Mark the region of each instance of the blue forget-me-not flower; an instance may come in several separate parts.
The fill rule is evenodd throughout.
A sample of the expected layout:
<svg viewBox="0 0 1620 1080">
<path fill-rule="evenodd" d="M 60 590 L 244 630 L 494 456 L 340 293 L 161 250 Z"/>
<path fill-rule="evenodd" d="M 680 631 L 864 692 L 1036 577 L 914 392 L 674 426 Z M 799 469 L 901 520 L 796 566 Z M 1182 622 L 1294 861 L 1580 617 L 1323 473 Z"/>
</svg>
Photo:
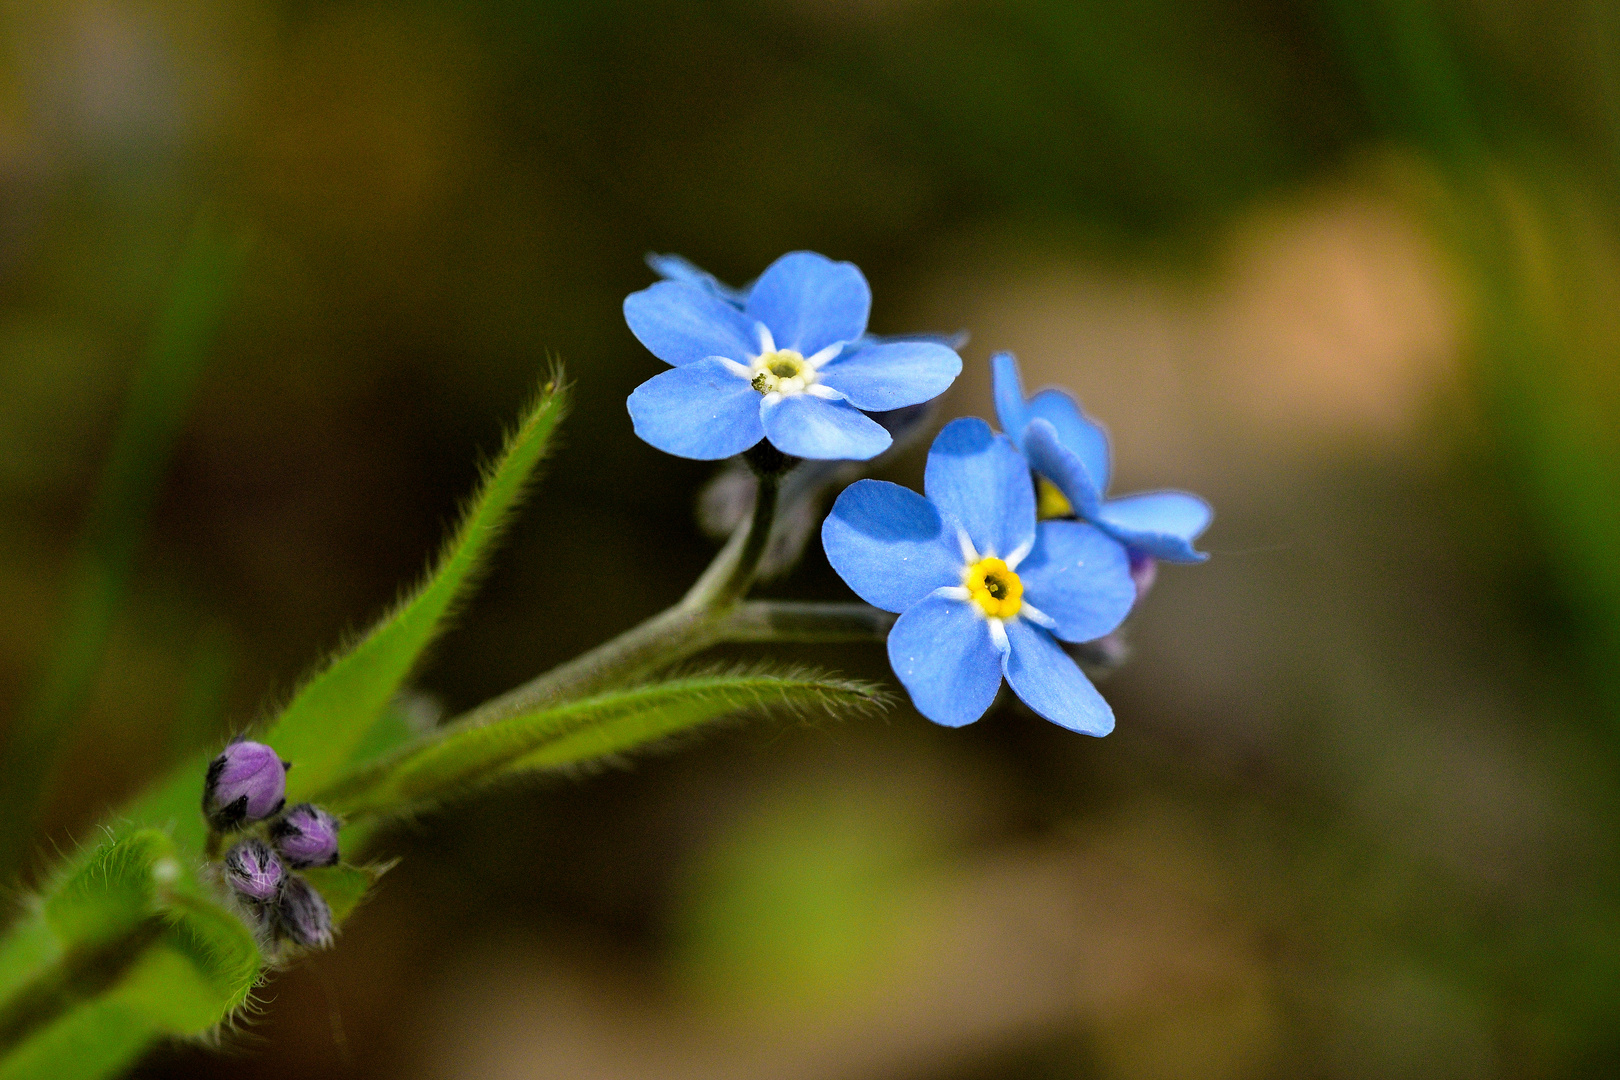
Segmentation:
<svg viewBox="0 0 1620 1080">
<path fill-rule="evenodd" d="M 712 461 L 738 454 L 766 438 L 784 454 L 799 458 L 867 460 L 891 445 L 890 433 L 864 413 L 887 411 L 927 401 L 945 391 L 962 369 L 956 351 L 934 340 L 878 341 L 864 338 L 872 294 L 858 267 L 805 251 L 779 257 L 745 292 L 730 290 L 684 261 L 672 264 L 679 274 L 625 298 L 624 313 L 631 330 L 650 351 L 673 367 L 636 388 L 627 402 L 637 436 L 659 449 L 683 457 Z"/>
<path fill-rule="evenodd" d="M 1029 466 L 1012 442 L 975 417 L 947 424 L 930 449 L 925 474 L 925 497 L 899 485 L 866 479 L 841 492 L 821 532 L 831 565 L 861 598 L 881 609 L 901 614 L 887 638 L 891 665 L 921 714 L 942 725 L 961 726 L 977 720 L 991 706 L 1004 677 L 1019 697 L 1042 717 L 1073 730 L 1099 736 L 1113 730 L 1113 711 L 1058 643 L 1090 641 L 1111 632 L 1124 620 L 1136 597 L 1124 547 L 1091 525 L 1076 521 L 1038 521 Z"/>
<path fill-rule="evenodd" d="M 1194 549 L 1193 541 L 1209 525 L 1213 515 L 1211 507 L 1198 496 L 1178 491 L 1147 492 L 1114 499 L 1104 498 L 1110 479 L 1109 441 L 1103 428 L 1088 418 L 1070 394 L 1051 387 L 1026 400 L 1017 363 L 1011 353 L 1001 352 L 991 358 L 996 411 L 1004 431 L 1022 448 L 1035 471 L 1055 485 L 1055 490 L 1041 490 L 1042 518 L 1072 514 L 1092 523 L 1140 555 L 1172 562 L 1201 562 L 1209 556 Z M 1151 563 L 1138 573 L 1151 575 Z"/>
</svg>

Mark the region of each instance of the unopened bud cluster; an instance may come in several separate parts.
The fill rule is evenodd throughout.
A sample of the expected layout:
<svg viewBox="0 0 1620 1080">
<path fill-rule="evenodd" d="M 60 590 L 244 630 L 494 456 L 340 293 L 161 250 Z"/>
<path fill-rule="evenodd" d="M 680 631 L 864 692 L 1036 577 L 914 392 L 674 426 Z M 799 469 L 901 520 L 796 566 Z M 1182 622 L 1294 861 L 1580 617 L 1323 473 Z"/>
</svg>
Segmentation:
<svg viewBox="0 0 1620 1080">
<path fill-rule="evenodd" d="M 239 739 L 230 744 L 207 768 L 202 810 L 215 835 L 242 833 L 223 855 L 220 872 L 225 883 L 271 936 L 310 949 L 330 946 L 333 932 L 331 912 L 320 893 L 295 871 L 334 865 L 339 861 L 338 821 L 325 810 L 308 802 L 285 808 L 285 776 L 292 763 L 282 761 L 268 745 Z"/>
</svg>

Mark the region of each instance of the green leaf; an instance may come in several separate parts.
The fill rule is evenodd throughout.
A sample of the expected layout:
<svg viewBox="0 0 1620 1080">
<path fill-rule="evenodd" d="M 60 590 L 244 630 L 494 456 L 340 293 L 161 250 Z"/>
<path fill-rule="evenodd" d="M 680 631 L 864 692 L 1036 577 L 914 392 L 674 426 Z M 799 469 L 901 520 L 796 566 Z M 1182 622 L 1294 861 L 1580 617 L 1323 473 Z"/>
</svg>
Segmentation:
<svg viewBox="0 0 1620 1080">
<path fill-rule="evenodd" d="M 397 813 L 433 804 L 485 783 L 519 773 L 557 769 L 632 750 L 728 716 L 751 712 L 801 714 L 867 714 L 882 708 L 887 696 L 874 686 L 815 673 L 746 672 L 696 675 L 601 695 L 567 705 L 514 715 L 485 725 L 450 725 L 423 737 L 379 763 L 352 772 L 316 796 L 321 804 L 347 817 Z"/>
<path fill-rule="evenodd" d="M 397 864 L 398 859 L 364 866 L 341 865 L 304 871 L 304 875 L 322 895 L 330 908 L 335 924 L 345 921 L 379 879 Z"/>
<path fill-rule="evenodd" d="M 370 633 L 308 683 L 263 738 L 296 767 L 288 774 L 288 802 L 309 801 L 342 770 L 366 762 L 409 739 L 414 734 L 404 706 L 396 700 L 402 683 L 470 585 L 520 498 L 565 410 L 566 396 L 557 379 L 551 380 L 523 418 L 497 463 L 487 472 L 481 488 L 425 584 L 384 618 Z M 125 821 L 166 828 L 186 852 L 200 856 L 207 831 L 200 813 L 203 779 L 212 752 L 197 752 L 124 811 Z"/>
<path fill-rule="evenodd" d="M 545 452 L 565 407 L 565 393 L 553 379 L 523 418 L 496 465 L 487 472 L 483 485 L 424 585 L 383 618 L 374 629 L 303 687 L 264 739 L 296 767 L 289 775 L 288 801 L 299 802 L 330 783 L 366 738 L 448 616 L 474 580 Z"/>
</svg>

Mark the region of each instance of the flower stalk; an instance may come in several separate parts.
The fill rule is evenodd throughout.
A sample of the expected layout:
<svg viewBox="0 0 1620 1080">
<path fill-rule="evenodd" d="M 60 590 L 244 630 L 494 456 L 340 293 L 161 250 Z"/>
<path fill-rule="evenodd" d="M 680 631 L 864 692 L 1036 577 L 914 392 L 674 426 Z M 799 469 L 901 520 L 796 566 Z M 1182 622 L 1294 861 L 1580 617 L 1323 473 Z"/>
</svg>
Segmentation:
<svg viewBox="0 0 1620 1080">
<path fill-rule="evenodd" d="M 733 610 L 754 582 L 775 520 L 781 477 L 790 461 L 786 458 L 775 467 L 756 467 L 761 482 L 749 522 L 735 531 L 729 541 L 679 603 L 592 650 L 508 692 L 490 700 L 452 722 L 459 726 L 481 726 L 521 713 L 575 701 L 608 688 L 627 684 L 727 640 L 727 625 Z M 755 636 L 746 640 L 768 640 Z"/>
</svg>

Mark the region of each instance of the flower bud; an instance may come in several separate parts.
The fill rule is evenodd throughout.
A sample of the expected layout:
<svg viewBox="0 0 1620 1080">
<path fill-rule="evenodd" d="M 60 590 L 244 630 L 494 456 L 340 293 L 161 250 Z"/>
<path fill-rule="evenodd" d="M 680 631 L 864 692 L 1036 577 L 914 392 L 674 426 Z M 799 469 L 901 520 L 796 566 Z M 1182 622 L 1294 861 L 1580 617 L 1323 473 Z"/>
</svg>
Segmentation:
<svg viewBox="0 0 1620 1080">
<path fill-rule="evenodd" d="M 260 905 L 274 902 L 281 893 L 287 876 L 281 861 L 266 843 L 256 838 L 248 838 L 239 842 L 228 851 L 223 861 L 224 879 L 233 891 L 244 899 Z"/>
<path fill-rule="evenodd" d="M 1094 679 L 1105 675 L 1122 666 L 1129 659 L 1130 649 L 1121 630 L 1116 630 L 1106 636 L 1084 643 L 1064 643 L 1063 648 L 1077 663 L 1086 674 Z"/>
<path fill-rule="evenodd" d="M 218 831 L 232 831 L 247 823 L 264 819 L 278 812 L 285 803 L 285 774 L 290 765 L 281 761 L 271 747 L 257 742 L 236 740 L 211 762 L 206 775 L 203 803 L 203 812 L 211 827 Z"/>
<path fill-rule="evenodd" d="M 302 947 L 312 949 L 330 947 L 333 939 L 332 913 L 322 896 L 302 878 L 296 875 L 289 875 L 274 911 L 274 924 L 277 937 L 289 940 Z"/>
<path fill-rule="evenodd" d="M 1152 587 L 1156 577 L 1156 561 L 1152 556 L 1133 548 L 1127 548 L 1130 575 L 1136 587 L 1136 599 L 1139 603 Z"/>
<path fill-rule="evenodd" d="M 334 865 L 339 859 L 337 832 L 340 824 L 329 813 L 313 804 L 303 803 L 291 808 L 269 828 L 271 841 L 287 865 L 295 869 Z"/>
</svg>

